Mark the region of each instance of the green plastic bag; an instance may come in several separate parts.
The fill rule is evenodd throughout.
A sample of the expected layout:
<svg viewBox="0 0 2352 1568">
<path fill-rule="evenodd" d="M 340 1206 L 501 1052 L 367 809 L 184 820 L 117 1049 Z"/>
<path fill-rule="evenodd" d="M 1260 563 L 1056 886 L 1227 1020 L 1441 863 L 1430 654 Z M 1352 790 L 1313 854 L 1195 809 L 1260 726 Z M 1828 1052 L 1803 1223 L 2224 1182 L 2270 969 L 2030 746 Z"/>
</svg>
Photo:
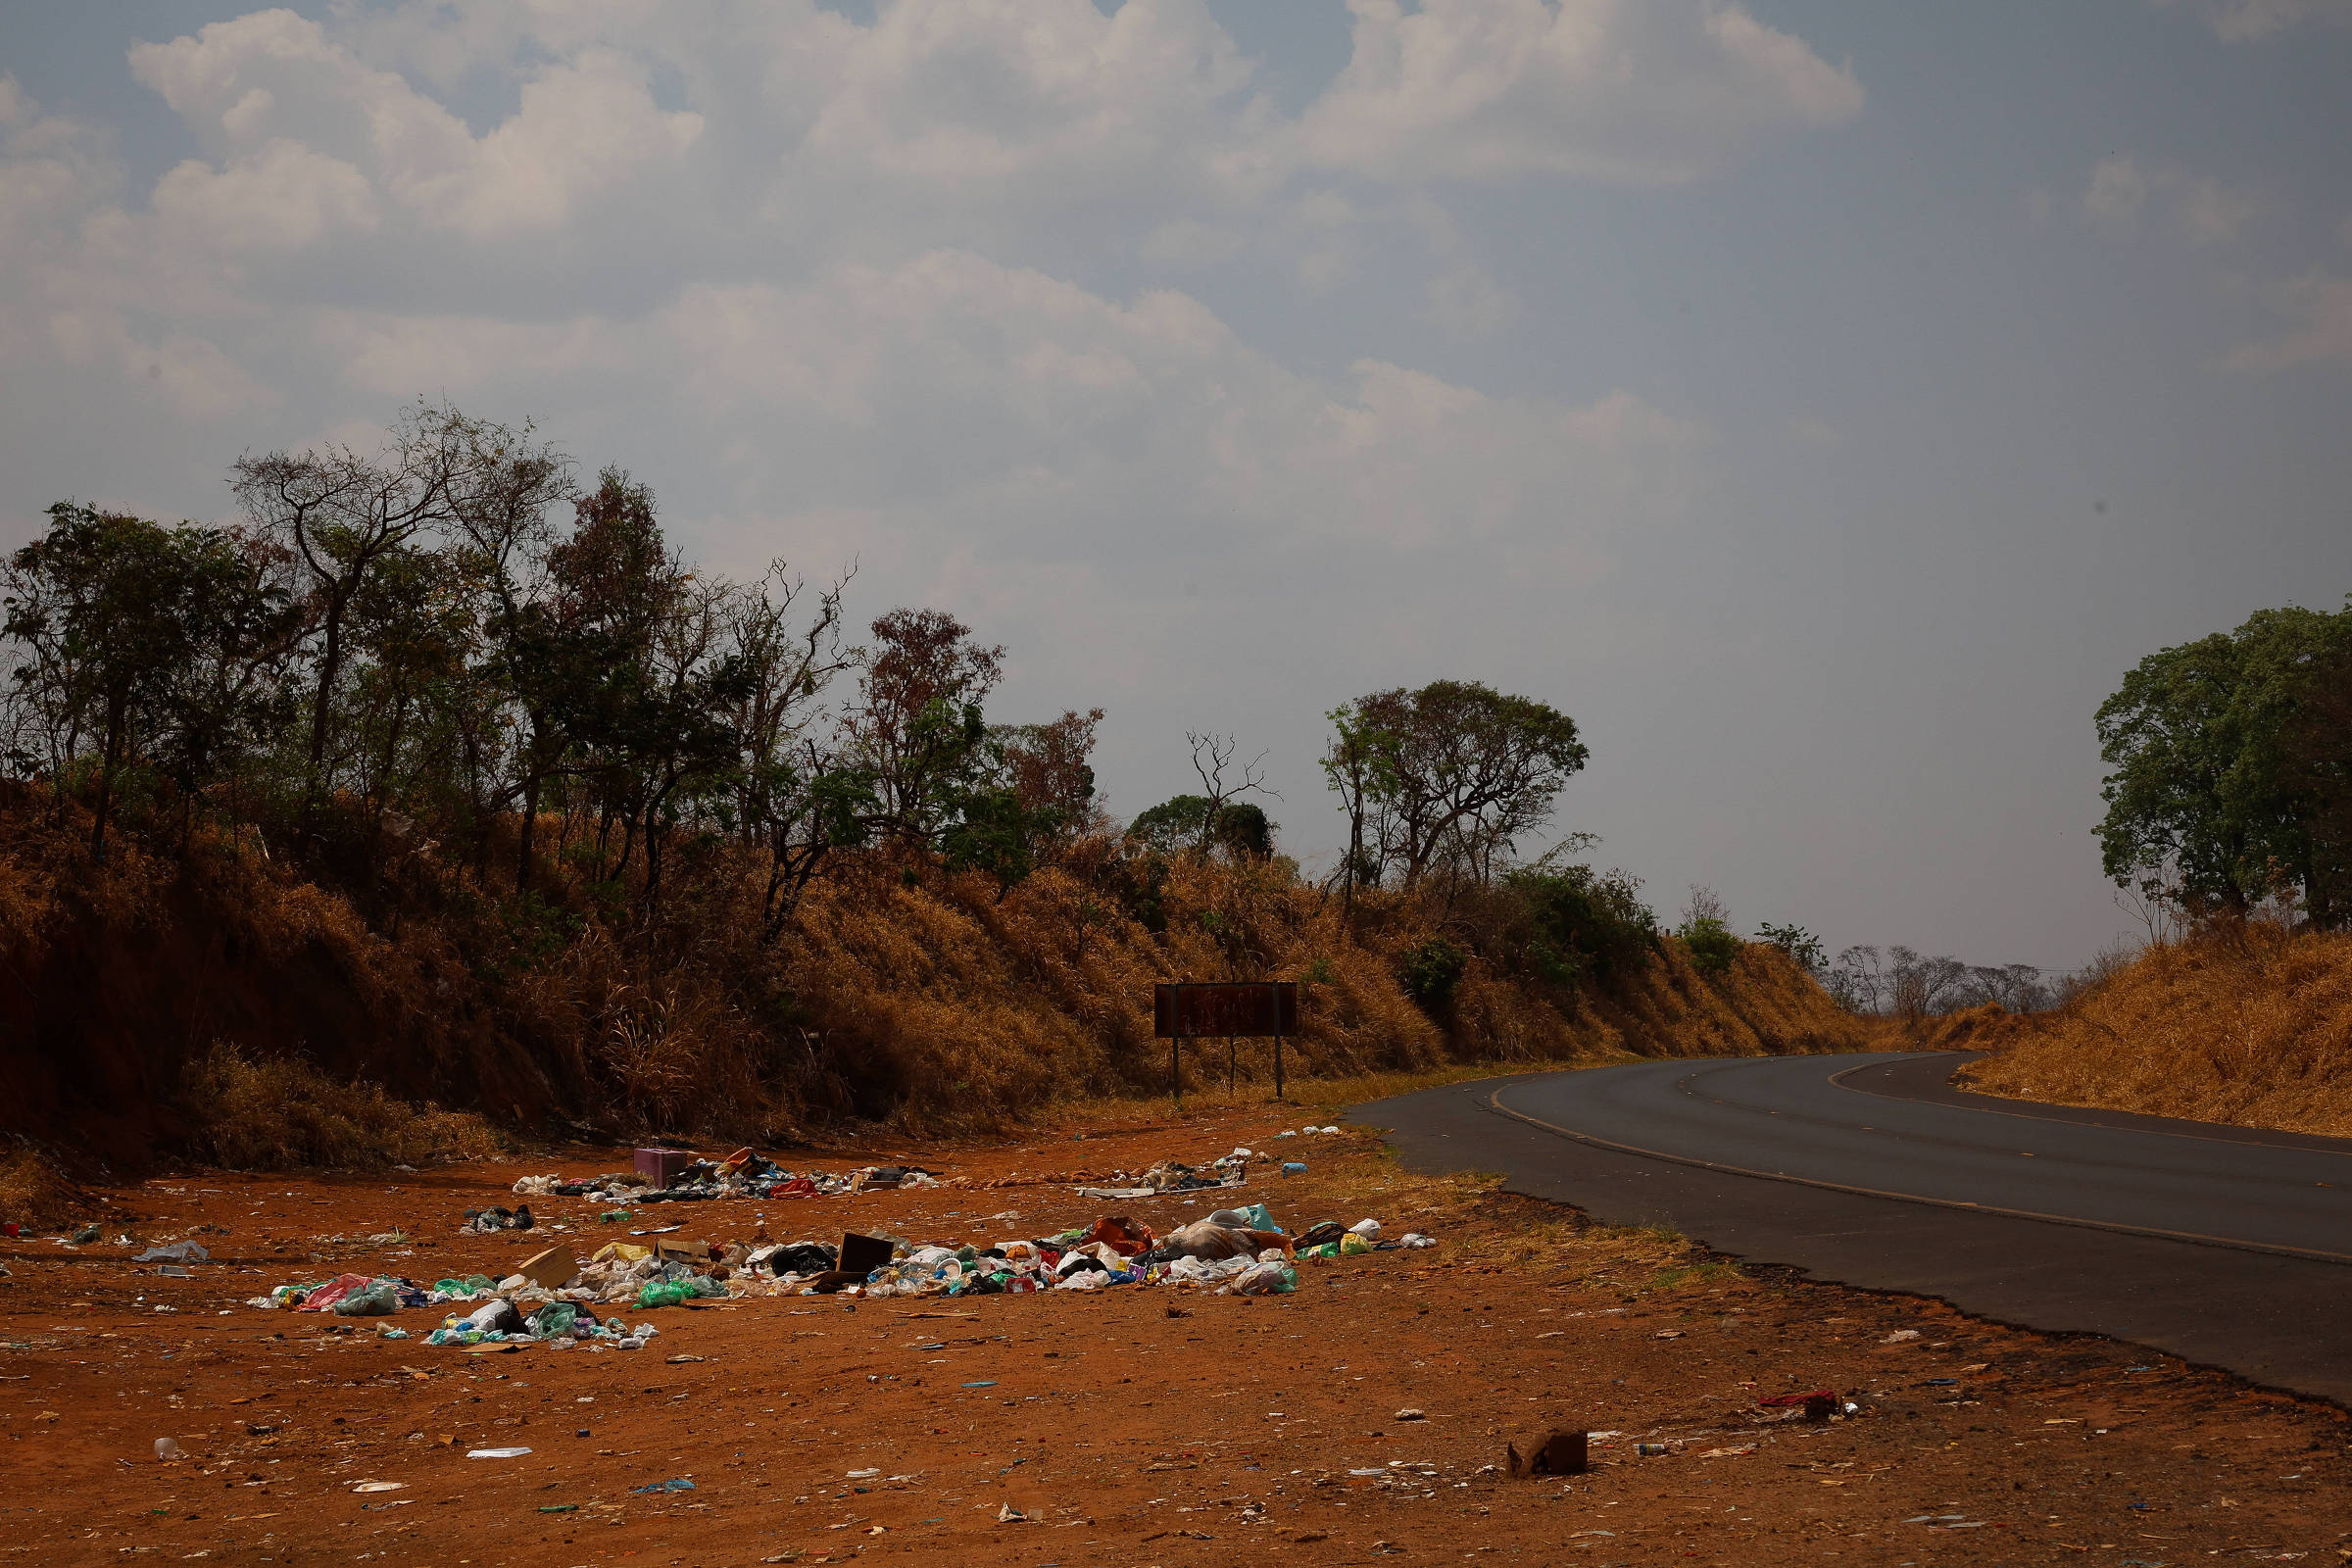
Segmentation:
<svg viewBox="0 0 2352 1568">
<path fill-rule="evenodd" d="M 636 1304 L 641 1307 L 653 1307 L 676 1305 L 699 1295 L 690 1282 L 650 1281 L 642 1287 Z"/>
<path fill-rule="evenodd" d="M 370 1315 L 387 1315 L 397 1310 L 398 1300 L 395 1287 L 390 1280 L 372 1279 L 365 1286 L 354 1290 L 333 1303 L 331 1309 L 335 1314 L 348 1316 Z"/>
</svg>

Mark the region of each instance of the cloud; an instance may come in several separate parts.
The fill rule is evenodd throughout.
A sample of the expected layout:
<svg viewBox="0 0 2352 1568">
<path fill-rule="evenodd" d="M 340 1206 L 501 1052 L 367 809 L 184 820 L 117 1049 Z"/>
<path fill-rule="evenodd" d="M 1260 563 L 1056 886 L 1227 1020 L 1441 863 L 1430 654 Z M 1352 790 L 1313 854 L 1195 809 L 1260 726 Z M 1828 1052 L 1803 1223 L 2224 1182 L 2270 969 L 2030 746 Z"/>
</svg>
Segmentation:
<svg viewBox="0 0 2352 1568">
<path fill-rule="evenodd" d="M 2218 37 L 2227 42 L 2267 41 L 2307 25 L 2352 24 L 2352 0 L 2202 0 L 2193 7 L 2203 16 Z M 2179 0 L 2154 0 L 2159 6 L 2170 7 Z"/>
<path fill-rule="evenodd" d="M 1567 175 L 1633 183 L 1683 183 L 1736 167 L 1770 133 L 1838 124 L 1861 112 L 1865 93 L 1849 68 L 1829 66 L 1798 38 L 1766 26 L 1738 5 L 1702 5 L 1690 0 L 1430 0 L 1408 14 L 1396 0 L 1348 0 L 1354 31 L 1350 63 L 1303 116 L 1298 133 L 1308 162 L 1377 180 L 1440 179 L 1507 180 L 1533 175 Z"/>
<path fill-rule="evenodd" d="M 133 74 L 165 99 L 208 145 L 235 157 L 252 149 L 288 149 L 359 172 L 432 227 L 482 239 L 511 231 L 552 229 L 577 215 L 593 196 L 677 160 L 702 134 L 701 115 L 656 109 L 643 67 L 612 49 L 587 48 L 568 60 L 540 65 L 521 84 L 518 111 L 478 139 L 444 106 L 416 92 L 396 73 L 370 68 L 317 24 L 287 11 L 269 11 L 207 25 L 194 35 L 130 49 Z M 214 192 L 233 202 L 238 192 L 221 184 Z"/>
<path fill-rule="evenodd" d="M 2174 233 L 2201 246 L 2232 243 L 2249 223 L 2265 210 L 2266 202 L 2256 194 L 2165 163 L 2144 161 L 2128 154 L 2107 156 L 2094 165 L 2078 208 L 2084 220 L 2118 234 L 2136 231 L 2144 218 L 2153 216 Z"/>
<path fill-rule="evenodd" d="M 2293 328 L 2279 336 L 2241 347 L 2225 362 L 2232 370 L 2267 372 L 2336 362 L 2352 365 L 2352 278 L 2316 270 L 2280 287 L 2276 294 L 2280 311 L 2299 319 Z"/>
<path fill-rule="evenodd" d="M 219 171 L 197 160 L 185 161 L 162 176 L 152 195 L 153 212 L 169 226 L 213 251 L 295 251 L 309 248 L 336 230 L 372 231 L 380 220 L 374 191 L 366 176 L 349 163 L 320 154 L 287 138 L 272 138 L 252 154 L 234 158 Z"/>
</svg>

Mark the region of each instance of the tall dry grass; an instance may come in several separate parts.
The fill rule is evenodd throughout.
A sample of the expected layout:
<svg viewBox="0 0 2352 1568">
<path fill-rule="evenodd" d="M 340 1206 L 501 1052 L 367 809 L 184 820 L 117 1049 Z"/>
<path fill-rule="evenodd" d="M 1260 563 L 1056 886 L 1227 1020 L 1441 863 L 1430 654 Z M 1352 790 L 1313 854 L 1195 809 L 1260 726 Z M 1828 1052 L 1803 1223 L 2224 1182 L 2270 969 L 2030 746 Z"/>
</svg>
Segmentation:
<svg viewBox="0 0 2352 1568">
<path fill-rule="evenodd" d="M 2352 934 L 2289 933 L 2257 921 L 2224 927 L 2151 948 L 2050 1016 L 2018 1022 L 1979 1042 L 1995 1052 L 1972 1072 L 1973 1085 L 1992 1094 L 2316 1134 L 2352 1136 Z"/>
<path fill-rule="evenodd" d="M 255 1170 L 420 1164 L 439 1158 L 488 1157 L 502 1152 L 503 1140 L 477 1115 L 412 1103 L 391 1097 L 378 1085 L 333 1080 L 300 1057 L 257 1058 L 231 1045 L 217 1045 L 189 1073 L 184 1099 L 195 1129 L 196 1152 L 223 1166 Z"/>
</svg>

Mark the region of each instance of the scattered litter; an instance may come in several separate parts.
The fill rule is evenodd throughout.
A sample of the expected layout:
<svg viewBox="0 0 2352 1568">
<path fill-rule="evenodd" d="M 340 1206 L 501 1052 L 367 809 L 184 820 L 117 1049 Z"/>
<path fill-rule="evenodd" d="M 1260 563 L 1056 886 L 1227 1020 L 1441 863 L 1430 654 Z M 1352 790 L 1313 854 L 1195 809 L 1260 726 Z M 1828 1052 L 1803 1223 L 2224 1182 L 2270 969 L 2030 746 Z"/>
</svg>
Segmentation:
<svg viewBox="0 0 2352 1568">
<path fill-rule="evenodd" d="M 184 1450 L 172 1437 L 163 1437 L 155 1440 L 153 1445 L 155 1455 L 159 1461 L 175 1461 L 185 1457 Z"/>
<path fill-rule="evenodd" d="M 402 1482 L 364 1480 L 353 1485 L 351 1490 L 357 1494 L 373 1494 L 386 1493 L 405 1489 L 408 1484 Z"/>
<path fill-rule="evenodd" d="M 689 1478 L 675 1478 L 631 1489 L 634 1494 L 662 1494 L 688 1492 L 696 1490 L 696 1484 Z"/>
<path fill-rule="evenodd" d="M 209 1260 L 211 1254 L 202 1245 L 194 1242 L 182 1242 L 170 1245 L 151 1248 L 135 1255 L 132 1261 L 139 1263 L 160 1262 L 184 1263 Z"/>
<path fill-rule="evenodd" d="M 470 1459 L 501 1459 L 524 1456 L 534 1451 L 528 1446 L 505 1446 L 468 1449 L 466 1456 Z"/>
<path fill-rule="evenodd" d="M 1891 1332 L 1881 1340 L 1880 1344 L 1892 1344 L 1916 1341 L 1922 1339 L 1922 1332 L 1915 1329 L 1905 1329 Z"/>
<path fill-rule="evenodd" d="M 1002 1504 L 998 1517 L 998 1522 L 1027 1522 L 1030 1516 L 1008 1503 Z"/>
<path fill-rule="evenodd" d="M 1415 1422 L 1427 1419 L 1425 1412 L 1419 1408 L 1407 1407 L 1396 1411 L 1392 1419 L 1402 1422 Z"/>
</svg>

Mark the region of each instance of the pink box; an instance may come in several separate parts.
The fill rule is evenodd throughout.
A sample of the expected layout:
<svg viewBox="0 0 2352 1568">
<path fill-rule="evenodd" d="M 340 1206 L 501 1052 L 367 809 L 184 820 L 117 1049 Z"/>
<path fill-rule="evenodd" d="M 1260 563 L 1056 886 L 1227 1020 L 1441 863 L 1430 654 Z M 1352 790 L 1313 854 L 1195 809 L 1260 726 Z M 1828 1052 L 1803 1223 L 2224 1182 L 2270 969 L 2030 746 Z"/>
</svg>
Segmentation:
<svg viewBox="0 0 2352 1568">
<path fill-rule="evenodd" d="M 639 1148 L 634 1151 L 634 1168 L 637 1173 L 650 1179 L 659 1187 L 667 1187 L 674 1177 L 696 1161 L 699 1156 L 692 1152 L 655 1148 Z"/>
</svg>

